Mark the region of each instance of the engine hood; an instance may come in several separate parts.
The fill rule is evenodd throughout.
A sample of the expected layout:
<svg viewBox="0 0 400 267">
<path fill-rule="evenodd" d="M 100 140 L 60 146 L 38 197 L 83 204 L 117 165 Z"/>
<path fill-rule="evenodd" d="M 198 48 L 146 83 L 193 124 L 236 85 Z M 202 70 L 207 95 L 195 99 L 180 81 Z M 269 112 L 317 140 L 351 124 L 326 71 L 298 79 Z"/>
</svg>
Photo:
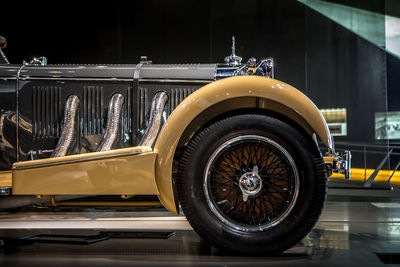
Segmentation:
<svg viewBox="0 0 400 267">
<path fill-rule="evenodd" d="M 217 64 L 146 64 L 142 65 L 58 65 L 36 66 L 23 66 L 13 65 L 3 66 L 0 69 L 0 77 L 17 77 L 19 71 L 19 79 L 44 78 L 63 78 L 72 79 L 77 78 L 100 79 L 104 78 L 109 79 L 133 79 L 135 71 L 139 74 L 139 78 L 144 79 L 176 79 L 199 80 L 215 80 L 216 70 Z"/>
</svg>

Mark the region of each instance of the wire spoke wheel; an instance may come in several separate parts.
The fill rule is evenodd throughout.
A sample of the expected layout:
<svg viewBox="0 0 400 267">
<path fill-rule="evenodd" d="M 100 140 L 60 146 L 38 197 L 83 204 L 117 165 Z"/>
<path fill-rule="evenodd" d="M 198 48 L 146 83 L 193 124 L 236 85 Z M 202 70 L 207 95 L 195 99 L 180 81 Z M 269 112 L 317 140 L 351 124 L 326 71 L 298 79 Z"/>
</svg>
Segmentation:
<svg viewBox="0 0 400 267">
<path fill-rule="evenodd" d="M 278 224 L 287 217 L 296 202 L 299 190 L 299 179 L 296 166 L 290 154 L 279 144 L 265 137 L 254 135 L 247 135 L 234 138 L 221 145 L 210 158 L 205 169 L 204 191 L 207 203 L 213 213 L 223 222 L 229 226 L 241 231 L 258 231 L 270 228 Z"/>
<path fill-rule="evenodd" d="M 280 252 L 293 246 L 305 237 L 316 223 L 322 210 L 326 194 L 326 175 L 325 164 L 315 143 L 309 136 L 278 119 L 258 114 L 239 114 L 216 121 L 195 134 L 186 146 L 180 160 L 177 175 L 177 192 L 182 209 L 188 221 L 196 232 L 204 239 L 220 250 L 248 255 Z"/>
</svg>

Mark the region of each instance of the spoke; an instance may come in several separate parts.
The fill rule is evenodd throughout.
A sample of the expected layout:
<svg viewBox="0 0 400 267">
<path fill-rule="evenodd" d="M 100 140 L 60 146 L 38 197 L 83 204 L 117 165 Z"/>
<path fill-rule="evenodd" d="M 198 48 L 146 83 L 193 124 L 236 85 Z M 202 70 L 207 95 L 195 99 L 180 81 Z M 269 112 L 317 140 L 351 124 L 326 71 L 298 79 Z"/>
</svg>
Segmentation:
<svg viewBox="0 0 400 267">
<path fill-rule="evenodd" d="M 240 202 L 240 197 L 237 197 L 237 199 L 235 203 L 235 208 L 232 214 L 238 215 L 236 214 L 240 211 L 241 211 L 243 206 L 245 202 L 241 201 Z"/>
<path fill-rule="evenodd" d="M 262 199 L 262 195 L 261 194 L 258 198 L 260 205 L 260 218 L 258 223 L 260 224 L 263 219 L 265 219 L 266 215 L 264 203 Z M 261 214 L 263 214 L 263 217 L 261 217 Z"/>
<path fill-rule="evenodd" d="M 240 171 L 242 171 L 241 167 L 240 169 L 241 162 L 243 162 L 243 157 L 241 157 L 239 152 L 237 150 L 239 149 L 236 149 L 231 151 L 233 152 L 228 155 L 231 159 L 234 153 L 235 155 L 238 159 L 238 163 Z"/>
<path fill-rule="evenodd" d="M 232 165 L 228 163 L 227 159 L 228 160 L 230 160 L 225 157 L 224 158 L 224 159 L 221 163 L 221 164 L 225 164 L 224 165 L 233 169 L 235 169 L 239 171 L 240 171 L 242 170 L 236 167 L 232 164 Z"/>
<path fill-rule="evenodd" d="M 234 165 L 237 164 L 239 165 L 239 163 L 232 158 L 232 152 L 231 154 L 228 150 L 227 152 L 229 153 L 225 153 L 223 154 L 221 163 L 225 163 L 226 166 L 228 166 L 233 169 L 239 170 L 241 170 Z"/>
<path fill-rule="evenodd" d="M 285 177 L 278 176 L 266 175 L 260 175 L 261 179 L 262 177 L 264 182 L 264 178 L 272 179 L 283 180 L 288 180 L 289 182 L 290 178 L 285 176 Z"/>
<path fill-rule="evenodd" d="M 260 161 L 259 157 L 258 156 L 260 147 L 259 143 L 255 143 L 254 146 L 255 150 L 255 154 L 256 164 L 254 165 L 259 165 Z"/>
<path fill-rule="evenodd" d="M 214 167 L 212 168 L 220 175 L 226 179 L 229 180 L 236 185 L 238 185 L 237 182 L 234 181 L 230 178 L 220 172 Z"/>
<path fill-rule="evenodd" d="M 246 164 L 245 161 L 246 160 L 244 152 L 243 144 L 241 144 L 241 149 L 239 151 L 242 156 L 241 158 L 242 160 L 242 164 Z M 246 169 L 245 171 L 247 171 Z"/>
<path fill-rule="evenodd" d="M 246 165 L 246 169 L 249 170 L 250 168 L 250 164 L 254 162 L 253 161 L 252 155 L 253 149 L 250 149 L 254 147 L 251 145 L 249 145 L 247 146 L 248 150 L 247 148 L 248 152 L 248 160 Z"/>
<path fill-rule="evenodd" d="M 225 178 L 222 178 L 218 179 L 214 179 L 209 182 L 211 183 L 215 183 L 220 185 L 231 186 L 232 186 L 232 182 L 229 181 L 229 180 L 225 182 L 219 181 L 221 179 L 227 179 Z"/>
<path fill-rule="evenodd" d="M 264 150 L 266 151 L 265 160 L 266 164 L 270 161 L 270 159 L 273 155 L 273 154 L 272 150 L 266 149 Z M 266 168 L 269 166 L 267 165 L 265 165 L 265 169 Z"/>
<path fill-rule="evenodd" d="M 229 201 L 226 199 L 224 199 L 222 200 L 218 202 L 217 201 L 217 205 L 225 204 L 229 204 Z"/>
<path fill-rule="evenodd" d="M 223 189 L 230 190 L 237 190 L 237 188 L 227 187 L 218 187 L 216 186 L 212 188 L 212 190 L 216 189 L 220 189 L 225 190 Z"/>
<path fill-rule="evenodd" d="M 255 207 L 257 207 L 256 204 L 256 199 L 251 199 L 252 205 L 251 204 L 252 210 L 250 214 L 251 214 L 251 218 L 252 219 L 251 221 L 253 225 L 254 223 L 255 225 L 256 221 L 255 215 L 256 211 Z"/>
<path fill-rule="evenodd" d="M 272 184 L 266 183 L 270 186 L 268 187 L 271 187 L 276 190 L 281 191 L 279 192 L 285 193 L 289 192 L 288 190 L 284 190 Z M 267 189 L 263 188 L 262 191 L 263 192 L 269 192 Z"/>
<path fill-rule="evenodd" d="M 283 165 L 282 161 L 275 155 L 273 155 L 274 157 L 271 161 L 266 168 L 268 171 L 272 169 L 274 170 L 275 169 L 280 167 L 284 167 L 286 165 Z"/>
<path fill-rule="evenodd" d="M 278 202 L 280 203 L 276 203 L 277 198 L 275 197 L 271 194 L 266 194 L 268 195 L 263 195 L 265 196 L 270 200 L 269 202 L 271 205 L 271 207 L 274 207 L 274 211 L 276 207 L 279 212 L 280 209 L 279 208 L 281 203 L 283 202 L 278 199 Z M 275 212 L 272 213 L 275 214 Z"/>
</svg>

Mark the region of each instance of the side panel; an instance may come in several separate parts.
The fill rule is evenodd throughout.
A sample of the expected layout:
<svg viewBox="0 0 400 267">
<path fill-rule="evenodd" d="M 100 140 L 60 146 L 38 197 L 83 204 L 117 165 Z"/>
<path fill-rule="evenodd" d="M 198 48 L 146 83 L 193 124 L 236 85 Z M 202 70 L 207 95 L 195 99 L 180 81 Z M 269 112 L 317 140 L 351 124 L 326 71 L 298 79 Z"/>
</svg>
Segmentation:
<svg viewBox="0 0 400 267">
<path fill-rule="evenodd" d="M 0 171 L 0 187 L 12 187 L 12 172 L 10 171 Z"/>
<path fill-rule="evenodd" d="M 159 194 L 155 181 L 155 162 L 156 154 L 152 152 L 150 147 L 133 147 L 101 152 L 96 152 L 55 158 L 43 159 L 15 163 L 12 173 L 13 195 L 127 195 L 133 195 L 137 194 L 146 195 L 155 195 Z"/>
<path fill-rule="evenodd" d="M 158 155 L 156 163 L 156 179 L 158 187 L 160 191 L 160 199 L 166 208 L 173 212 L 177 212 L 174 197 L 174 193 L 172 177 L 172 164 L 176 148 L 183 133 L 193 119 L 205 110 L 223 101 L 230 99 L 245 97 L 254 97 L 271 100 L 284 105 L 298 114 L 303 118 L 316 133 L 327 147 L 333 149 L 332 138 L 326 123 L 322 115 L 316 106 L 303 94 L 293 87 L 280 81 L 256 76 L 240 76 L 223 79 L 207 85 L 193 93 L 182 102 L 175 110 L 168 119 L 160 134 L 155 146 L 154 150 Z M 232 111 L 236 107 L 231 107 Z"/>
</svg>

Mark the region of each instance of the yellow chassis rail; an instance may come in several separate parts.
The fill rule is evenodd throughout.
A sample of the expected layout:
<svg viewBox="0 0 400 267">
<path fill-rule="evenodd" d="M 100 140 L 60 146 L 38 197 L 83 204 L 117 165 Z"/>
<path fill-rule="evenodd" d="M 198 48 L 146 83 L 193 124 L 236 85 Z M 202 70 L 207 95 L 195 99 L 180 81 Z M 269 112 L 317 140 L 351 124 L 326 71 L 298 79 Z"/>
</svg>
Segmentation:
<svg viewBox="0 0 400 267">
<path fill-rule="evenodd" d="M 400 185 L 400 171 L 386 170 L 381 170 L 379 172 L 374 180 L 374 183 L 378 182 L 381 183 L 386 183 L 390 178 L 390 184 L 395 185 Z M 351 171 L 351 180 L 361 181 L 362 182 L 366 182 L 371 175 L 375 170 L 373 169 L 356 168 L 352 168 Z M 342 174 L 334 173 L 329 177 L 332 178 L 345 179 L 344 175 Z"/>
</svg>

